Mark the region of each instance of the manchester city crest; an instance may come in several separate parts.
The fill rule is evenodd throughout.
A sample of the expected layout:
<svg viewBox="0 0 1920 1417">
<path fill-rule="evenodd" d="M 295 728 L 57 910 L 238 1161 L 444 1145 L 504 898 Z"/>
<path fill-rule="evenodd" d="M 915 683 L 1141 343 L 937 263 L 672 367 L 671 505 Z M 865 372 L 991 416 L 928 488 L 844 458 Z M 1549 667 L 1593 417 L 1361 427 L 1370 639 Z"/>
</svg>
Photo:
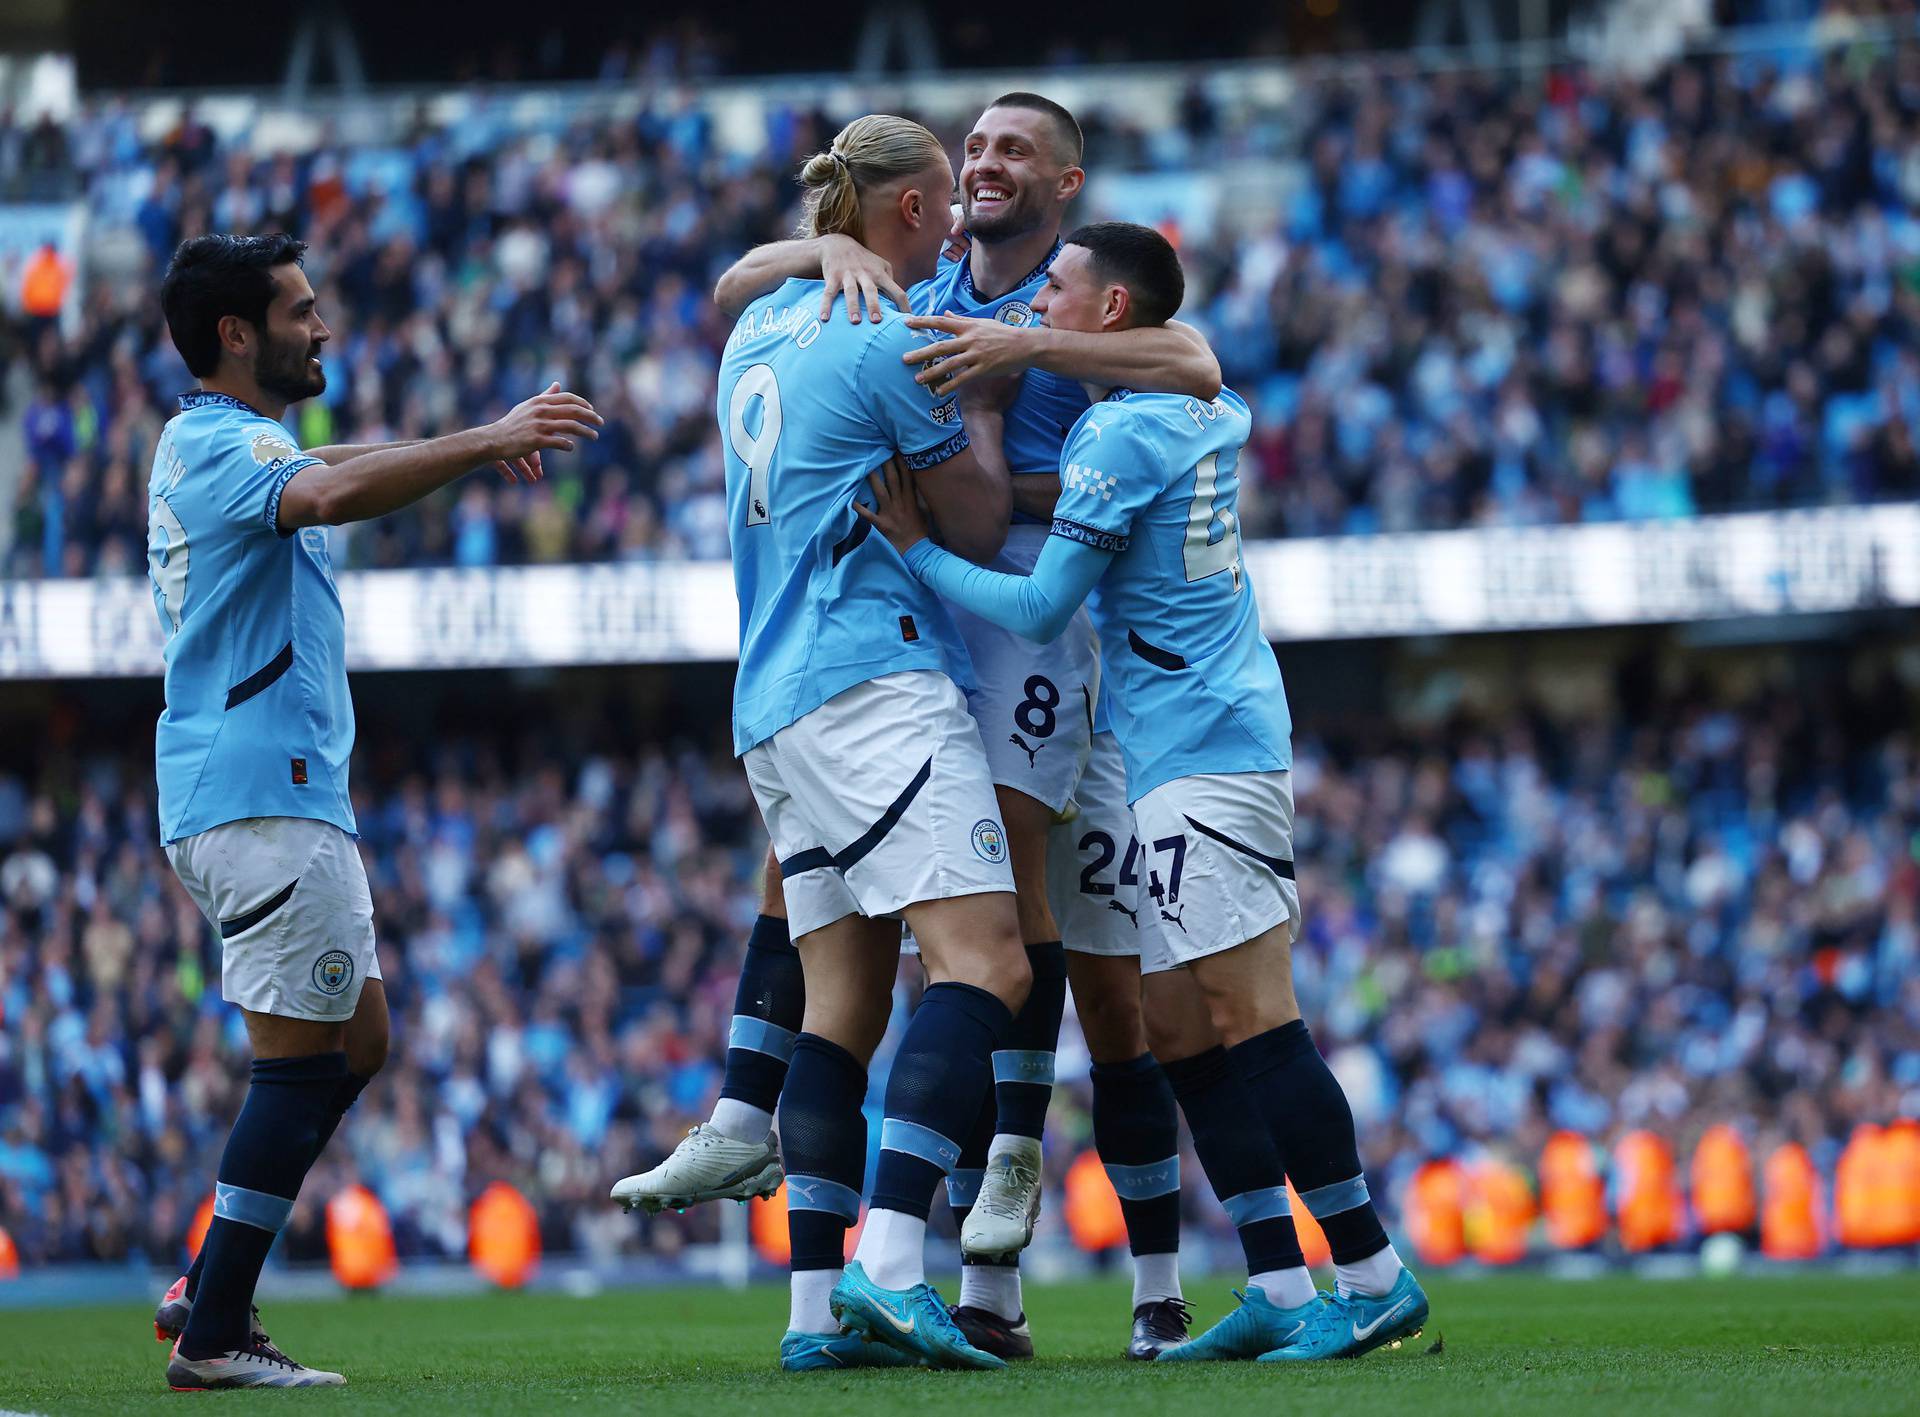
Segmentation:
<svg viewBox="0 0 1920 1417">
<path fill-rule="evenodd" d="M 340 995 L 348 988 L 354 977 L 354 963 L 351 955 L 344 950 L 332 949 L 322 954 L 313 964 L 312 977 L 316 988 L 322 993 L 331 997 Z"/>
<path fill-rule="evenodd" d="M 1035 322 L 1035 314 L 1031 305 L 1023 301 L 1010 301 L 999 308 L 994 317 L 1000 322 L 1019 327 L 1027 327 Z"/>
<path fill-rule="evenodd" d="M 990 863 L 998 864 L 1006 858 L 1006 844 L 1003 830 L 1000 824 L 990 819 L 982 819 L 975 824 L 972 830 L 972 843 L 977 855 Z"/>
</svg>

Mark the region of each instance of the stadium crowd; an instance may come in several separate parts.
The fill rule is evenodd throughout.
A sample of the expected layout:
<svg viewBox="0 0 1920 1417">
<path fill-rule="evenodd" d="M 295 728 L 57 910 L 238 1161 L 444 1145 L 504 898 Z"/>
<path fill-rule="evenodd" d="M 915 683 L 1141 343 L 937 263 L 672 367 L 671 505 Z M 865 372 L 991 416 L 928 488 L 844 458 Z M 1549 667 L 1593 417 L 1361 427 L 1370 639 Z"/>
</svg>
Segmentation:
<svg viewBox="0 0 1920 1417">
<path fill-rule="evenodd" d="M 1920 495 L 1920 222 L 1920 46 L 1683 59 L 1640 79 L 1567 68 L 1542 77 L 1381 69 L 1368 76 L 1305 74 L 1283 105 L 1221 100 L 1196 77 L 1172 127 L 1144 129 L 1118 104 L 1086 113 L 1091 170 L 1135 172 L 1117 215 L 1173 221 L 1174 194 L 1214 170 L 1266 173 L 1272 203 L 1187 224 L 1188 307 L 1257 411 L 1242 507 L 1249 533 L 1297 535 L 1686 515 L 1718 509 L 1845 502 Z M 733 156 L 706 108 L 664 96 L 630 121 L 549 125 L 498 96 L 385 144 L 325 143 L 293 156 L 263 132 L 225 143 L 189 107 L 165 135 L 149 141 L 127 103 L 91 100 L 70 125 L 0 151 L 69 178 L 90 209 L 90 248 L 123 259 L 126 279 L 90 282 L 77 328 L 34 327 L 26 470 L 13 494 L 9 575 L 110 575 L 142 564 L 149 449 L 186 378 L 151 294 L 177 240 L 208 229 L 289 229 L 313 243 L 308 265 L 333 328 L 329 393 L 294 414 L 305 445 L 421 436 L 489 418 L 556 376 L 611 417 L 606 436 L 530 493 L 479 479 L 404 516 L 342 533 L 336 559 L 349 566 L 474 565 L 726 554 L 712 383 L 725 325 L 706 297 L 718 269 L 748 245 L 784 234 L 795 219 L 793 169 L 836 125 L 768 93 L 762 156 Z"/>
<path fill-rule="evenodd" d="M 1429 1157 L 1492 1154 L 1530 1166 L 1550 1130 L 1566 1127 L 1608 1143 L 1628 1127 L 1651 1127 L 1684 1154 L 1707 1124 L 1736 1122 L 1763 1153 L 1781 1138 L 1802 1141 L 1826 1168 L 1853 1123 L 1913 1115 L 1920 1102 L 1920 771 L 1911 689 L 1889 681 L 1819 692 L 1781 682 L 1738 699 L 1647 679 L 1623 683 L 1608 717 L 1525 711 L 1401 730 L 1350 725 L 1298 739 L 1299 859 L 1308 926 L 1296 953 L 1303 1007 L 1349 1094 L 1391 1216 L 1410 1170 Z M 718 739 L 635 748 L 608 714 L 593 732 L 388 735 L 355 764 L 356 802 L 395 1023 L 393 1056 L 309 1181 L 285 1244 L 295 1260 L 325 1254 L 321 1205 L 347 1179 L 364 1179 L 389 1209 L 401 1257 L 463 1252 L 466 1207 L 490 1180 L 509 1179 L 538 1206 L 547 1247 L 606 1257 L 713 1235 L 714 1209 L 642 1219 L 607 1204 L 610 1180 L 663 1153 L 716 1093 L 741 942 L 753 917 L 763 836 L 744 781 Z M 173 1263 L 247 1076 L 239 1014 L 218 1001 L 216 939 L 179 889 L 155 841 L 149 756 L 97 740 L 45 752 L 30 775 L 0 775 L 0 1218 L 27 1264 L 93 1259 Z M 1054 1178 L 1089 1140 L 1085 1052 L 1069 1019 L 1048 1147 Z M 1189 1156 L 1188 1222 L 1227 1233 Z"/>
</svg>

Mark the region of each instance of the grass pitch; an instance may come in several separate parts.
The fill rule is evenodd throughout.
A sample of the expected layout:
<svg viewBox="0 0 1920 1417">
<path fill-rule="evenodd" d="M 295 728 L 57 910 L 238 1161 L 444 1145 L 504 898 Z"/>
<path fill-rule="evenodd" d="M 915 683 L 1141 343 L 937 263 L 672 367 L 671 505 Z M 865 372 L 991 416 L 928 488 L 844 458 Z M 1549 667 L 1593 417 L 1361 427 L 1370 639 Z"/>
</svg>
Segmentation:
<svg viewBox="0 0 1920 1417">
<path fill-rule="evenodd" d="M 785 1376 L 774 1367 L 786 1296 L 772 1285 L 737 1294 L 697 1288 L 618 1293 L 583 1299 L 548 1294 L 443 1299 L 373 1297 L 268 1307 L 268 1328 L 296 1358 L 347 1372 L 346 1390 L 219 1395 L 221 1408 L 480 1414 L 686 1412 L 708 1417 L 841 1417 L 850 1412 L 979 1417 L 983 1409 L 1051 1417 L 1060 1414 L 1404 1413 L 1417 1417 L 1608 1413 L 1864 1414 L 1920 1411 L 1920 1273 L 1860 1278 L 1825 1274 L 1664 1282 L 1618 1277 L 1575 1283 L 1528 1276 L 1428 1281 L 1435 1313 L 1422 1339 L 1354 1361 L 1301 1367 L 1243 1364 L 1156 1368 L 1119 1359 L 1128 1328 L 1127 1290 L 1114 1282 L 1030 1289 L 1029 1309 L 1041 1357 L 1004 1373 L 873 1372 Z M 50 1414 L 147 1411 L 197 1400 L 165 1391 L 164 1356 L 142 1306 L 8 1313 L 0 1364 L 0 1409 Z M 1216 1320 L 1231 1303 L 1225 1281 L 1190 1285 L 1200 1323 Z"/>
</svg>

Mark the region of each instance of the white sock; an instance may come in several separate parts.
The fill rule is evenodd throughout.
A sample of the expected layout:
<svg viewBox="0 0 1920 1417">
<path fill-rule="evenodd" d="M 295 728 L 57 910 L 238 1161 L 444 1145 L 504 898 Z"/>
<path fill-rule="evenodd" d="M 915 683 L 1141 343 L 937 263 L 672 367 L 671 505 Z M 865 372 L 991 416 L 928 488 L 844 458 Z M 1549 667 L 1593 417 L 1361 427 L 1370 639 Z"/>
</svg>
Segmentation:
<svg viewBox="0 0 1920 1417">
<path fill-rule="evenodd" d="M 1023 1313 L 1021 1274 L 1017 1266 L 962 1265 L 958 1305 L 983 1309 L 1009 1321 L 1018 1319 Z"/>
<path fill-rule="evenodd" d="M 767 1110 L 753 1106 L 737 1099 L 721 1098 L 716 1104 L 709 1124 L 728 1138 L 751 1143 L 765 1141 L 772 1128 L 773 1114 Z"/>
<path fill-rule="evenodd" d="M 887 1209 L 871 1209 L 867 1216 L 854 1257 L 874 1284 L 884 1289 L 903 1290 L 925 1282 L 924 1267 L 926 1219 Z"/>
<path fill-rule="evenodd" d="M 843 1274 L 840 1268 L 792 1271 L 789 1329 L 796 1332 L 810 1334 L 834 1334 L 839 1332 L 839 1323 L 832 1315 L 829 1303 L 830 1292 Z"/>
<path fill-rule="evenodd" d="M 1391 1289 L 1405 1266 L 1390 1243 L 1380 1251 L 1357 1263 L 1336 1265 L 1336 1289 L 1343 1295 L 1353 1293 L 1376 1297 L 1384 1295 Z"/>
<path fill-rule="evenodd" d="M 1041 1142 L 1037 1139 L 1015 1134 L 996 1134 L 989 1145 L 988 1160 L 989 1165 L 1002 1156 L 1010 1153 L 1024 1156 L 1031 1161 L 1037 1160 L 1041 1149 Z"/>
<path fill-rule="evenodd" d="M 1313 1301 L 1316 1291 L 1310 1271 L 1304 1265 L 1250 1275 L 1250 1286 L 1260 1289 L 1271 1303 L 1282 1308 L 1295 1308 Z"/>
<path fill-rule="evenodd" d="M 1133 1307 L 1137 1310 L 1142 1304 L 1167 1299 L 1179 1299 L 1183 1297 L 1179 1275 L 1179 1256 L 1177 1252 L 1133 1256 Z"/>
</svg>

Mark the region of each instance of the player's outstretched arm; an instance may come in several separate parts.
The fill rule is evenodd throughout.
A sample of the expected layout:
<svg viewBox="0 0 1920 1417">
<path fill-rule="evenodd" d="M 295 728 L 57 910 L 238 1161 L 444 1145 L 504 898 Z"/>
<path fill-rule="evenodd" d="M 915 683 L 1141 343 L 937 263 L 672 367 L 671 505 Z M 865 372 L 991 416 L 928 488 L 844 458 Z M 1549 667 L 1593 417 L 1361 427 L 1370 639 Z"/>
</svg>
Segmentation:
<svg viewBox="0 0 1920 1417">
<path fill-rule="evenodd" d="M 996 320 L 949 316 L 911 316 L 910 328 L 941 331 L 951 337 L 937 344 L 917 347 L 903 354 L 905 362 L 928 366 L 916 374 L 917 381 L 944 395 L 979 379 L 1015 375 L 1029 368 L 1040 368 L 1061 376 L 1101 386 L 1186 394 L 1209 401 L 1218 396 L 1223 383 L 1217 359 L 1200 331 L 1176 321 L 1164 325 L 1100 333 L 1005 325 Z"/>
<path fill-rule="evenodd" d="M 520 404 L 495 423 L 430 440 L 371 451 L 330 466 L 311 465 L 294 474 L 281 493 L 276 521 L 283 532 L 313 525 L 333 525 L 379 517 L 409 505 L 477 467 L 493 463 L 526 468 L 532 478 L 540 476 L 539 453 L 549 449 L 574 450 L 576 438 L 596 438 L 603 420 L 583 397 L 561 391 L 558 384 Z"/>
<path fill-rule="evenodd" d="M 828 320 L 835 300 L 844 296 L 847 316 L 851 323 L 860 323 L 863 308 L 874 323 L 882 319 L 881 295 L 892 301 L 902 312 L 912 312 L 908 296 L 895 280 L 890 263 L 848 236 L 835 234 L 814 238 L 799 238 L 757 246 L 733 264 L 717 281 L 713 300 L 725 315 L 737 319 L 750 303 L 793 278 L 820 278 L 826 281 L 817 318 Z"/>
<path fill-rule="evenodd" d="M 915 575 L 944 598 L 1014 632 L 1043 644 L 1057 638 L 1106 569 L 1113 552 L 1060 536 L 1049 537 L 1030 576 L 991 571 L 972 564 L 933 543 L 916 497 L 915 477 L 895 461 L 868 477 L 875 504 L 871 509 L 856 502 L 856 512 L 880 529 L 903 555 Z"/>
<path fill-rule="evenodd" d="M 332 467 L 371 453 L 415 446 L 426 440 L 412 439 L 373 444 L 329 445 L 305 451 L 306 456 L 314 457 Z M 505 480 L 515 482 L 531 482 L 540 480 L 543 472 L 537 453 L 520 458 L 496 461 L 495 466 Z"/>
</svg>

